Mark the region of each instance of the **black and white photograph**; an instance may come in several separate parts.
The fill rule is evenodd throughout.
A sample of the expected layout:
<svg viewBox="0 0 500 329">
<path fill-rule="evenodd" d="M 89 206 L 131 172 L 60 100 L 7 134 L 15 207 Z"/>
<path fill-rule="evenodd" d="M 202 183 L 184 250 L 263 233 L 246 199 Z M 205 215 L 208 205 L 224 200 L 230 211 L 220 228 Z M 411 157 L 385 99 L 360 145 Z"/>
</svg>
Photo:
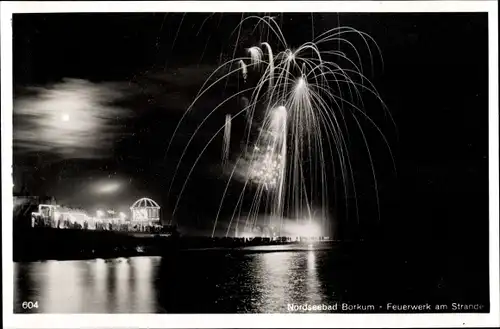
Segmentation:
<svg viewBox="0 0 500 329">
<path fill-rule="evenodd" d="M 440 11 L 436 1 L 397 6 L 397 2 L 339 2 L 240 2 L 158 2 L 150 7 L 136 3 L 65 3 L 51 7 L 9 4 L 10 14 L 2 13 L 2 105 L 2 143 L 3 259 L 4 307 L 13 319 L 27 315 L 35 328 L 37 315 L 186 315 L 220 315 L 216 326 L 224 326 L 224 315 L 332 315 L 369 316 L 363 326 L 392 326 L 390 322 L 373 323 L 377 316 L 444 316 L 461 326 L 498 323 L 498 49 L 496 33 L 497 5 L 494 1 L 444 2 Z M 241 318 L 225 325 L 249 326 Z M 334 320 L 306 320 L 330 326 Z M 426 322 L 436 326 L 440 319 Z M 413 326 L 400 319 L 401 326 Z"/>
</svg>

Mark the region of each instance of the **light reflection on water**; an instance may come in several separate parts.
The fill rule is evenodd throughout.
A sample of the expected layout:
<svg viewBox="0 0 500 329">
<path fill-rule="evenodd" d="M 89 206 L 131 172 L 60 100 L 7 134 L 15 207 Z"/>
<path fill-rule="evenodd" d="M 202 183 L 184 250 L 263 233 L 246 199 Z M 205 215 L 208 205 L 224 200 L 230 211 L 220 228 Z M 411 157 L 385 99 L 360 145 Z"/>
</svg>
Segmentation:
<svg viewBox="0 0 500 329">
<path fill-rule="evenodd" d="M 287 304 L 320 303 L 324 301 L 319 285 L 317 274 L 315 270 L 315 251 L 308 251 L 306 252 L 281 252 L 259 255 L 263 257 L 256 257 L 252 260 L 257 270 L 255 277 L 257 283 L 254 287 L 255 293 L 261 297 L 254 301 L 254 307 L 256 312 L 281 312 L 286 311 Z"/>
<path fill-rule="evenodd" d="M 475 288 L 463 294 L 463 272 L 449 270 L 450 261 L 445 262 L 442 257 L 432 258 L 427 254 L 420 258 L 386 259 L 380 251 L 363 248 L 352 251 L 335 248 L 323 248 L 313 245 L 298 250 L 296 246 L 287 249 L 282 246 L 249 248 L 245 251 L 237 250 L 209 250 L 187 251 L 167 254 L 163 257 L 141 257 L 71 261 L 46 261 L 14 264 L 15 312 L 70 313 L 264 313 L 289 312 L 288 304 L 311 305 L 351 302 L 383 305 L 387 302 L 420 304 L 433 300 L 437 304 L 449 304 L 457 300 L 487 304 L 487 282 L 480 271 L 471 283 Z M 38 302 L 38 309 L 23 310 L 22 303 L 31 301 Z M 486 282 L 479 290 L 476 285 Z"/>
<path fill-rule="evenodd" d="M 38 301 L 38 309 L 32 309 L 32 312 L 49 313 L 152 313 L 157 312 L 152 274 L 155 268 L 159 267 L 161 257 L 136 257 L 128 259 L 122 258 L 107 260 L 100 259 L 73 261 L 51 261 L 24 263 L 15 263 L 15 312 L 26 312 L 22 307 L 22 301 Z"/>
<path fill-rule="evenodd" d="M 158 257 L 141 257 L 68 261 L 47 261 L 15 264 L 15 312 L 26 312 L 21 306 L 23 301 L 38 301 L 39 309 L 32 309 L 31 312 L 51 313 L 146 313 L 171 312 L 286 312 L 287 303 L 323 302 L 323 298 L 316 270 L 316 250 L 302 251 L 252 253 L 233 256 L 228 254 L 206 255 L 202 252 L 183 255 L 183 263 L 171 263 Z M 180 271 L 181 275 L 175 276 L 178 281 L 159 283 L 163 280 L 171 280 L 169 273 Z M 213 259 L 212 267 L 205 260 Z M 161 304 L 167 299 L 166 305 Z"/>
</svg>

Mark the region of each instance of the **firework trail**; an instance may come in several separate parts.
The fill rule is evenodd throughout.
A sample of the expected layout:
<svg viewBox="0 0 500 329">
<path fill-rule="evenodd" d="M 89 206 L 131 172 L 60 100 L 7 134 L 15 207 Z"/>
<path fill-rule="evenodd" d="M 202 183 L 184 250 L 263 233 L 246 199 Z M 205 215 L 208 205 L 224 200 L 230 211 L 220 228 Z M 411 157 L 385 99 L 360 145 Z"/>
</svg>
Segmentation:
<svg viewBox="0 0 500 329">
<path fill-rule="evenodd" d="M 181 120 L 190 113 L 194 105 L 211 89 L 233 76 L 241 76 L 245 84 L 245 88 L 228 97 L 208 113 L 192 135 L 183 151 L 171 184 L 194 137 L 209 118 L 225 104 L 237 98 L 245 100 L 243 109 L 233 116 L 226 116 L 226 122 L 208 142 L 192 166 L 177 198 L 172 217 L 174 217 L 189 177 L 209 144 L 223 131 L 223 162 L 228 163 L 229 143 L 231 131 L 231 121 L 244 113 L 247 126 L 242 154 L 236 159 L 228 173 L 228 180 L 213 227 L 212 237 L 216 230 L 218 221 L 230 183 L 238 179 L 243 185 L 225 235 L 239 231 L 238 226 L 242 217 L 244 195 L 250 195 L 253 201 L 245 217 L 244 230 L 248 231 L 256 226 L 259 215 L 263 212 L 269 215 L 269 224 L 279 228 L 280 235 L 286 217 L 298 220 L 317 221 L 323 228 L 329 220 L 327 168 L 325 163 L 334 163 L 333 174 L 343 182 L 343 190 L 347 196 L 349 183 L 354 184 L 352 164 L 349 155 L 349 133 L 346 122 L 347 117 L 353 118 L 362 135 L 373 172 L 374 187 L 378 206 L 378 187 L 369 145 L 359 119 L 367 121 L 378 131 L 387 145 L 387 140 L 363 107 L 362 93 L 371 94 L 379 101 L 384 111 L 388 111 L 372 83 L 364 74 L 360 50 L 346 37 L 350 35 L 360 38 L 373 64 L 373 46 L 380 55 L 380 50 L 374 40 L 367 34 L 350 27 L 338 27 L 318 35 L 314 40 L 294 49 L 289 47 L 279 26 L 273 18 L 250 16 L 243 19 L 237 28 L 238 38 L 242 25 L 249 21 L 257 21 L 254 31 L 263 25 L 267 35 L 272 34 L 278 41 L 278 47 L 285 50 L 274 52 L 269 41 L 248 48 L 246 57 L 234 58 L 219 66 L 207 80 Z M 331 49 L 338 44 L 346 45 L 355 56 L 349 57 L 346 51 Z M 247 85 L 249 74 L 257 74 L 259 78 L 256 84 Z M 169 146 L 174 138 L 181 122 L 179 122 Z M 340 62 L 348 63 L 341 67 Z"/>
<path fill-rule="evenodd" d="M 240 60 L 240 64 L 243 80 L 244 78 L 244 82 L 246 82 L 247 81 L 248 73 L 247 67 L 244 61 L 242 60 Z"/>
<path fill-rule="evenodd" d="M 224 167 L 228 163 L 230 148 L 231 125 L 231 115 L 227 113 L 225 123 L 223 146 L 222 157 L 222 164 Z"/>
</svg>

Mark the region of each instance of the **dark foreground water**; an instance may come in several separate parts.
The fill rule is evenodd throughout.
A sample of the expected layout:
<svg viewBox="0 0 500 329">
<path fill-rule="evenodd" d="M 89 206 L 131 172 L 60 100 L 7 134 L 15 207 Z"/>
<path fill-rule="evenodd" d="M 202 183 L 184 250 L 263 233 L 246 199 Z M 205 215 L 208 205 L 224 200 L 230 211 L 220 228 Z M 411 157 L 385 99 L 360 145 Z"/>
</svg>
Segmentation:
<svg viewBox="0 0 500 329">
<path fill-rule="evenodd" d="M 277 246 L 255 247 L 237 251 L 211 250 L 181 251 L 161 257 L 140 257 L 68 261 L 50 261 L 15 263 L 14 312 L 74 313 L 207 313 L 288 312 L 298 305 L 324 305 L 332 308 L 336 303 L 339 311 L 349 306 L 350 311 L 388 312 L 387 303 L 415 305 L 429 303 L 434 311 L 447 312 L 454 311 L 453 303 L 477 304 L 482 312 L 488 312 L 488 285 L 487 268 L 456 261 L 451 258 L 406 256 L 397 258 L 387 257 L 381 251 L 355 250 L 330 247 L 332 246 Z M 36 302 L 37 307 L 27 308 L 27 302 Z M 447 305 L 447 309 L 436 309 L 436 305 Z"/>
</svg>

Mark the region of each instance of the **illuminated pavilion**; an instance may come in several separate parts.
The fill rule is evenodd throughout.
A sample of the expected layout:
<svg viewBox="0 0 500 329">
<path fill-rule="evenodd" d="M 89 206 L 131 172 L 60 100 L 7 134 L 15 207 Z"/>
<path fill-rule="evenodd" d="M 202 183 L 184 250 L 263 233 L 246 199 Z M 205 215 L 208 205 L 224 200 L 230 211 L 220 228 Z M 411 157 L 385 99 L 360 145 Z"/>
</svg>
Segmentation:
<svg viewBox="0 0 500 329">
<path fill-rule="evenodd" d="M 132 224 L 140 225 L 141 227 L 152 226 L 161 226 L 160 215 L 160 206 L 153 200 L 149 198 L 141 198 L 135 202 L 130 208 L 132 216 L 131 218 Z"/>
</svg>

